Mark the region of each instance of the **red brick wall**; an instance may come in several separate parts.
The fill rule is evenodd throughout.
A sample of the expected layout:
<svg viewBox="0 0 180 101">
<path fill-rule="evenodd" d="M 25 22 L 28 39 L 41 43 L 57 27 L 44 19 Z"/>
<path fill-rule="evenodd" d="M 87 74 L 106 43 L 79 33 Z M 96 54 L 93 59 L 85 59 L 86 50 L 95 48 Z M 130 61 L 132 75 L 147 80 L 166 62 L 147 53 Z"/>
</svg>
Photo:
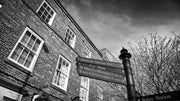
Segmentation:
<svg viewBox="0 0 180 101">
<path fill-rule="evenodd" d="M 2 7 L 0 10 L 0 49 L 0 79 L 4 80 L 8 82 L 16 85 L 28 91 L 29 96 L 24 96 L 21 101 L 29 101 L 34 93 L 42 93 L 41 87 L 48 85 L 48 90 L 43 91 L 51 94 L 51 98 L 54 101 L 59 101 L 59 99 L 64 99 L 65 101 L 69 101 L 71 97 L 79 95 L 80 78 L 76 71 L 76 64 L 75 66 L 77 56 L 84 56 L 82 48 L 84 47 L 83 42 L 88 46 L 92 53 L 92 58 L 101 59 L 100 55 L 97 52 L 86 39 L 78 30 L 53 0 L 47 0 L 53 8 L 57 13 L 54 21 L 53 22 L 52 27 L 44 23 L 35 13 L 40 4 L 41 4 L 42 0 L 6 0 Z M 37 60 L 33 70 L 30 75 L 12 64 L 7 58 L 17 41 L 26 27 L 29 27 L 45 41 L 44 45 Z M 67 95 L 51 86 L 52 80 L 56 66 L 59 54 L 61 54 L 67 58 L 71 63 L 71 69 L 70 74 L 67 91 Z M 75 48 L 73 49 L 63 41 L 65 34 L 66 26 L 70 26 L 77 35 L 76 39 Z M 93 97 L 93 94 L 89 95 Z M 26 82 L 27 84 L 22 83 Z"/>
</svg>

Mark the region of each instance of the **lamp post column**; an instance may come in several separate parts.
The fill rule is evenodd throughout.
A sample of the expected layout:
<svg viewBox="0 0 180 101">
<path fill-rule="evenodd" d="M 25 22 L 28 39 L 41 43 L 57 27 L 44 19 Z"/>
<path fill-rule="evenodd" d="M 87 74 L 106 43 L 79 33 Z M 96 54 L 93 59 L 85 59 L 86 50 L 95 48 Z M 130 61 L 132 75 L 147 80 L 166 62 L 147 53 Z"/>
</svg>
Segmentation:
<svg viewBox="0 0 180 101">
<path fill-rule="evenodd" d="M 136 98 L 135 84 L 134 81 L 133 77 L 132 70 L 130 62 L 131 55 L 132 54 L 128 53 L 128 50 L 123 48 L 120 52 L 122 53 L 119 55 L 119 59 L 123 60 L 122 61 L 122 65 L 123 64 L 126 77 L 127 84 L 126 88 L 127 86 L 128 100 L 129 101 L 137 101 Z"/>
</svg>

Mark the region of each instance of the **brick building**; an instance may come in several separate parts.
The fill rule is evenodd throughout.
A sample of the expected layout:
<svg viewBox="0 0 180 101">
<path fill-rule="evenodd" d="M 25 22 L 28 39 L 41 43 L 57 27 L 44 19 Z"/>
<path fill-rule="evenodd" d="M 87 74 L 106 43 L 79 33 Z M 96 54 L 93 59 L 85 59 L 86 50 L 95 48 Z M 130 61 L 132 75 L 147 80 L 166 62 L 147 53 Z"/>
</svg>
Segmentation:
<svg viewBox="0 0 180 101">
<path fill-rule="evenodd" d="M 96 59 L 103 59 L 102 55 L 101 53 L 78 25 L 70 15 L 64 8 L 58 0 L 1 0 L 0 3 L 0 70 L 0 101 L 35 101 L 36 98 L 45 98 L 51 101 L 71 101 L 71 99 L 79 95 L 82 101 L 103 101 L 103 96 L 97 96 L 99 92 L 101 92 L 102 88 L 97 86 L 96 80 L 88 79 L 90 78 L 81 77 L 77 74 L 76 67 L 76 58 L 78 56 Z"/>
</svg>

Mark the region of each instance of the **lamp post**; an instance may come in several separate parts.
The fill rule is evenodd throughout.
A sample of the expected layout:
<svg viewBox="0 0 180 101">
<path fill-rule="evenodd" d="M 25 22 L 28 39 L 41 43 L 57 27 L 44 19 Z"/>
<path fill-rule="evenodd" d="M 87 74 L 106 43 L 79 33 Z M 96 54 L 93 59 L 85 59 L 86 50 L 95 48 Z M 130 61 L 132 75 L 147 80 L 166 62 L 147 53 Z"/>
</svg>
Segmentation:
<svg viewBox="0 0 180 101">
<path fill-rule="evenodd" d="M 126 88 L 127 86 L 128 100 L 129 101 L 137 101 L 136 98 L 136 96 L 135 85 L 132 73 L 132 70 L 130 62 L 131 55 L 132 54 L 128 53 L 128 50 L 124 48 L 120 51 L 122 53 L 119 55 L 119 59 L 123 60 L 122 61 L 122 65 L 123 64 L 126 77 L 127 84 Z"/>
</svg>

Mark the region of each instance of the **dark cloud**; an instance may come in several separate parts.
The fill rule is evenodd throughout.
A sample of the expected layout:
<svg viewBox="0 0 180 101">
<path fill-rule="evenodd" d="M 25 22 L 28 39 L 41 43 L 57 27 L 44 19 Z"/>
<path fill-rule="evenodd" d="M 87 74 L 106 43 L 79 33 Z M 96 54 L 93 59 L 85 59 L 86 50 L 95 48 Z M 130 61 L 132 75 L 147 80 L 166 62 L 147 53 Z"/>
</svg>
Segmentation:
<svg viewBox="0 0 180 101">
<path fill-rule="evenodd" d="M 117 16 L 126 15 L 131 17 L 132 19 L 132 24 L 143 26 L 143 24 L 150 25 L 158 25 L 172 23 L 170 22 L 180 18 L 180 2 L 177 0 L 61 0 L 65 5 L 72 4 L 76 5 L 79 9 L 80 15 L 83 19 L 87 20 L 87 21 L 95 18 L 97 12 L 110 13 Z M 85 5 L 81 2 L 83 1 L 84 2 L 90 3 L 89 6 Z"/>
<path fill-rule="evenodd" d="M 64 6 L 67 10 L 77 22 L 93 42 L 97 45 L 99 49 L 104 48 L 104 47 L 112 51 L 113 54 L 119 54 L 119 48 L 128 46 L 127 42 L 132 42 L 132 43 L 140 37 L 145 36 L 150 33 L 158 33 L 165 36 L 172 36 L 171 31 L 178 32 L 179 34 L 180 30 L 180 1 L 178 0 L 60 0 L 63 4 Z"/>
<path fill-rule="evenodd" d="M 134 20 L 134 24 L 145 25 L 143 24 L 149 25 L 161 25 L 168 24 L 175 20 L 179 19 L 180 15 L 179 8 L 180 5 L 174 0 L 137 0 L 141 2 L 134 2 L 131 7 L 132 7 L 132 10 L 131 15 Z"/>
</svg>

